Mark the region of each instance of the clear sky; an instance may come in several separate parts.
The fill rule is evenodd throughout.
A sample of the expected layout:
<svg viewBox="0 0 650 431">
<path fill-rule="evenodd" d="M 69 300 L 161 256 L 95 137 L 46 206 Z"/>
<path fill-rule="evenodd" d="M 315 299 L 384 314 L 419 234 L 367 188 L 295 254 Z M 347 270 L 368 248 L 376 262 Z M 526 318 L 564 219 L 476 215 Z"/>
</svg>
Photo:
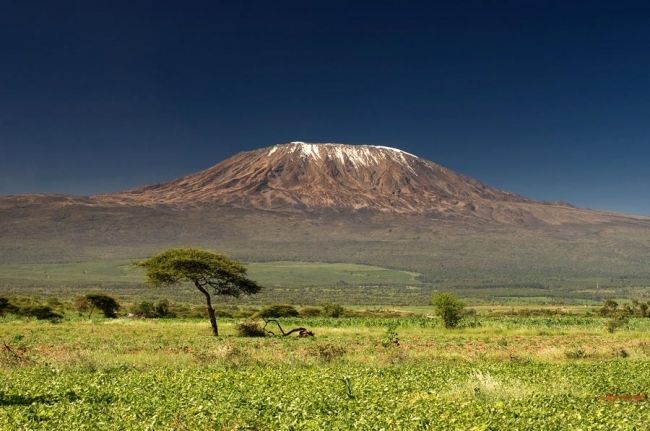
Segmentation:
<svg viewBox="0 0 650 431">
<path fill-rule="evenodd" d="M 366 1 L 162 1 L 14 1 L 0 0 L 0 193 L 50 192 L 84 194 L 112 191 L 171 179 L 209 166 L 238 151 L 295 140 L 385 145 L 402 148 L 498 187 L 539 199 L 568 201 L 581 206 L 650 214 L 650 7 L 644 2 L 608 1 Z"/>
</svg>

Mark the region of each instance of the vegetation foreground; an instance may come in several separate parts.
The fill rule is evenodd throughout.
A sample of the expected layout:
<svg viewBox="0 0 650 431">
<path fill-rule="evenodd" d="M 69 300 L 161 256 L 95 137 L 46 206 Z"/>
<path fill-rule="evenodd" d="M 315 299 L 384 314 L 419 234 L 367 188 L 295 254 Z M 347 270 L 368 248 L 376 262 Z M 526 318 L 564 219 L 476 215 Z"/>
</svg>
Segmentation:
<svg viewBox="0 0 650 431">
<path fill-rule="evenodd" d="M 391 318 L 281 318 L 285 326 L 306 325 L 317 335 L 309 338 L 279 337 L 247 338 L 236 335 L 237 319 L 221 319 L 222 338 L 212 337 L 206 319 L 66 319 L 57 323 L 13 317 L 0 318 L 0 338 L 4 343 L 0 357 L 0 428 L 8 430 L 29 429 L 181 430 L 185 429 L 266 430 L 374 429 L 496 430 L 646 430 L 650 425 L 650 404 L 643 395 L 650 392 L 650 318 L 632 318 L 613 332 L 607 331 L 607 318 L 579 315 L 532 316 L 474 316 L 455 329 L 445 329 L 439 319 L 423 315 Z"/>
</svg>

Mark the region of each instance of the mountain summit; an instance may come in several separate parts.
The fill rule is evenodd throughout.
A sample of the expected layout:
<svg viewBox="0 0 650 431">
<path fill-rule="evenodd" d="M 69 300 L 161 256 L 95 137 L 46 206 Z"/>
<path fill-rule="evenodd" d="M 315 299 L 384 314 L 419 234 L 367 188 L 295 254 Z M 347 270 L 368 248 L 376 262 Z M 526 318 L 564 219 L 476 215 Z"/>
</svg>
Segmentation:
<svg viewBox="0 0 650 431">
<path fill-rule="evenodd" d="M 237 154 L 206 170 L 166 183 L 100 197 L 105 200 L 144 204 L 210 204 L 270 210 L 278 209 L 327 210 L 370 210 L 384 212 L 414 214 L 472 212 L 484 207 L 492 208 L 499 203 L 530 202 L 525 198 L 489 187 L 473 179 L 463 176 L 432 162 L 395 148 L 379 146 L 292 142 Z"/>
</svg>

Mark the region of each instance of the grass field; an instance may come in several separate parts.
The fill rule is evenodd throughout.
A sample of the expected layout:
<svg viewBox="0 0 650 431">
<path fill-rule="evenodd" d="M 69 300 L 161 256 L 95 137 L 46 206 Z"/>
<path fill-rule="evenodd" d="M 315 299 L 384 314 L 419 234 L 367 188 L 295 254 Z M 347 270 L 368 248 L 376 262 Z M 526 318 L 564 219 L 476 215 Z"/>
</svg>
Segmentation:
<svg viewBox="0 0 650 431">
<path fill-rule="evenodd" d="M 537 283 L 510 284 L 492 280 L 465 284 L 426 280 L 426 277 L 416 272 L 376 266 L 346 263 L 274 261 L 270 262 L 253 262 L 248 264 L 250 276 L 265 287 L 261 294 L 239 300 L 249 304 L 282 303 L 316 305 L 325 302 L 362 305 L 428 305 L 432 292 L 443 290 L 452 291 L 475 302 L 506 304 L 597 304 L 608 298 L 650 298 L 650 290 L 643 284 L 613 287 L 595 279 L 581 280 L 582 287 L 564 285 L 560 282 L 546 285 Z M 73 298 L 91 290 L 107 291 L 124 301 L 153 300 L 163 297 L 180 302 L 202 301 L 191 288 L 183 287 L 154 290 L 143 284 L 144 278 L 140 269 L 132 265 L 133 260 L 115 259 L 97 260 L 62 263 L 0 264 L 0 295 L 28 295 Z M 478 278 L 483 274 L 478 270 L 473 276 Z"/>
<path fill-rule="evenodd" d="M 399 430 L 647 430 L 650 407 L 648 401 L 627 401 L 616 397 L 650 393 L 650 319 L 632 319 L 614 334 L 605 331 L 606 319 L 587 315 L 566 315 L 535 317 L 493 316 L 483 309 L 458 329 L 444 330 L 439 319 L 422 313 L 400 318 L 316 318 L 284 319 L 284 326 L 306 325 L 317 334 L 312 338 L 244 338 L 236 335 L 233 319 L 221 319 L 222 338 L 212 338 L 205 320 L 82 319 L 70 314 L 59 324 L 12 318 L 0 318 L 0 339 L 6 344 L 0 355 L 0 429 L 87 430 L 192 430 L 196 429 L 251 430 L 320 430 L 324 429 Z M 395 325 L 399 344 L 385 342 L 389 325 Z"/>
<path fill-rule="evenodd" d="M 266 286 L 325 286 L 339 284 L 377 284 L 400 285 L 409 284 L 418 285 L 417 273 L 383 268 L 376 266 L 342 263 L 296 262 L 270 262 L 256 263 L 247 264 L 251 278 Z M 54 283 L 102 283 L 106 282 L 119 283 L 143 283 L 143 270 L 133 265 L 133 261 L 121 260 L 102 260 L 72 263 L 0 265 L 0 274 L 3 279 L 49 282 Z"/>
<path fill-rule="evenodd" d="M 350 304 L 400 304 L 417 303 L 428 300 L 434 287 L 420 282 L 418 273 L 367 265 L 342 263 L 302 262 L 254 262 L 247 265 L 250 277 L 265 287 L 260 295 L 240 300 L 252 304 L 284 302 L 316 305 L 324 302 L 336 302 Z M 145 285 L 142 271 L 127 260 L 97 260 L 84 262 L 48 264 L 0 264 L 0 295 L 25 295 L 58 297 L 66 300 L 93 290 L 107 291 L 124 301 L 153 300 L 165 297 L 178 302 L 203 302 L 193 288 L 185 286 L 169 288 L 153 289 Z"/>
</svg>

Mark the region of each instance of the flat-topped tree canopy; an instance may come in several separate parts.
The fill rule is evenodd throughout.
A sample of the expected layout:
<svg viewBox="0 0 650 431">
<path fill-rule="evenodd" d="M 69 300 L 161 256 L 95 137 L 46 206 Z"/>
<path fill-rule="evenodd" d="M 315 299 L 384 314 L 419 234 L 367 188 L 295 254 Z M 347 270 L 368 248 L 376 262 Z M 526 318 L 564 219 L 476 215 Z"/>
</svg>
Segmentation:
<svg viewBox="0 0 650 431">
<path fill-rule="evenodd" d="M 247 295 L 258 293 L 262 287 L 246 277 L 247 269 L 243 264 L 220 253 L 194 248 L 172 248 L 136 264 L 145 269 L 145 274 L 149 283 L 155 286 L 174 285 L 190 281 L 206 298 L 208 312 L 212 326 L 214 335 L 218 335 L 215 311 L 212 307 L 210 289 L 216 295 L 239 297 L 243 294 Z"/>
</svg>

